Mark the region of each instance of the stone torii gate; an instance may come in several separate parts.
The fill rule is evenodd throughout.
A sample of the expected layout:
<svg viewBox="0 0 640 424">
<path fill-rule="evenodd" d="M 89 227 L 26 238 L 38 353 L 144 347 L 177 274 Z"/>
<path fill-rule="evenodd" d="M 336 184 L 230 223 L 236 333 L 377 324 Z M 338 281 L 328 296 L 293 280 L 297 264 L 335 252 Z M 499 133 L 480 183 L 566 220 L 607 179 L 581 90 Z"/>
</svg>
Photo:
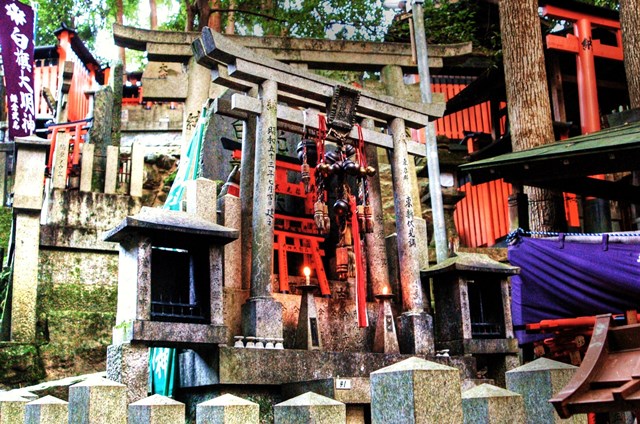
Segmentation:
<svg viewBox="0 0 640 424">
<path fill-rule="evenodd" d="M 213 82 L 243 92 L 233 95 L 229 106 L 218 99 L 215 107 L 219 113 L 244 114 L 249 121 L 252 116 L 257 117 L 255 131 L 245 131 L 248 135 L 243 142 L 242 153 L 243 161 L 242 188 L 251 192 L 243 192 L 242 196 L 253 200 L 251 219 L 252 234 L 250 297 L 243 307 L 243 322 L 245 335 L 261 338 L 282 338 L 282 307 L 271 295 L 271 275 L 273 267 L 274 202 L 277 132 L 278 128 L 301 133 L 303 126 L 318 130 L 317 110 L 325 108 L 333 98 L 336 85 L 333 81 L 258 54 L 231 41 L 226 37 L 205 28 L 201 36 L 192 45 L 196 62 L 212 70 Z M 409 179 L 409 154 L 423 155 L 424 147 L 418 143 L 407 139 L 405 128 L 419 129 L 443 114 L 445 105 L 441 103 L 421 104 L 361 91 L 356 117 L 363 121 L 362 133 L 365 143 L 386 148 L 391 152 L 391 160 L 403 313 L 399 319 L 404 352 L 433 354 L 433 336 L 431 318 L 424 310 L 427 306 L 420 280 L 419 252 L 415 232 L 415 215 Z M 372 124 L 385 127 L 391 134 L 380 133 L 371 128 Z M 358 140 L 357 129 L 353 128 L 347 137 L 353 140 Z M 299 107 L 312 110 L 305 119 Z"/>
</svg>

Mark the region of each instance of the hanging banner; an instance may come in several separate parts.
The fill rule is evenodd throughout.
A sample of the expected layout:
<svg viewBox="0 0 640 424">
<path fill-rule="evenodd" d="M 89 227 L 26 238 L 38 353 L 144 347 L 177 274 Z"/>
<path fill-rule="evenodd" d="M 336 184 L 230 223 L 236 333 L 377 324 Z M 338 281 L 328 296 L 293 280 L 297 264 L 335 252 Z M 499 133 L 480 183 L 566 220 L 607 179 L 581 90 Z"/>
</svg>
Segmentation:
<svg viewBox="0 0 640 424">
<path fill-rule="evenodd" d="M 511 277 L 512 291 L 512 306 L 513 326 L 517 330 L 530 323 L 535 323 L 547 319 L 572 318 L 608 313 L 624 313 L 628 310 L 640 308 L 640 245 L 636 243 L 616 243 L 605 241 L 598 243 L 567 241 L 563 239 L 536 239 L 523 237 L 508 247 L 508 257 L 510 264 L 521 268 L 520 274 Z M 526 334 L 522 331 L 516 331 L 520 344 L 539 339 L 539 335 Z"/>
<path fill-rule="evenodd" d="M 9 137 L 10 141 L 17 137 L 24 137 L 32 134 L 35 129 L 35 115 L 34 72 L 33 68 L 34 58 L 34 12 L 31 7 L 14 0 L 0 0 L 0 46 L 2 50 L 2 57 L 6 86 L 8 113 Z"/>
</svg>

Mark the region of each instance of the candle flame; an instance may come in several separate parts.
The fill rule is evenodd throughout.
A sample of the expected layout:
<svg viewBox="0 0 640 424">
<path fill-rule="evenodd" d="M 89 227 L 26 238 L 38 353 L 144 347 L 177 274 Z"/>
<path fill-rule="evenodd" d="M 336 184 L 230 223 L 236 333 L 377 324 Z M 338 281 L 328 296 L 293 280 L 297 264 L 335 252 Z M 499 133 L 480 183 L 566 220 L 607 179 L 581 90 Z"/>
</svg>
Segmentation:
<svg viewBox="0 0 640 424">
<path fill-rule="evenodd" d="M 303 269 L 304 276 L 308 278 L 311 274 L 311 269 L 309 267 L 305 266 Z"/>
<path fill-rule="evenodd" d="M 385 286 L 384 285 L 382 292 L 382 294 L 386 295 L 388 292 L 388 288 Z"/>
</svg>

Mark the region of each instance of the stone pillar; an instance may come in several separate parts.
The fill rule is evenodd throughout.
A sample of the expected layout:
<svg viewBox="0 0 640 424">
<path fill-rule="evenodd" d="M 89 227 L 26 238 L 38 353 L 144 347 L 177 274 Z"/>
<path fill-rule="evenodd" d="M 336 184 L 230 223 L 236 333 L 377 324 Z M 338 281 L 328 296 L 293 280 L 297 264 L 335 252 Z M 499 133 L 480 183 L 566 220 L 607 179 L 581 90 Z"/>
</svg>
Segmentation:
<svg viewBox="0 0 640 424">
<path fill-rule="evenodd" d="M 587 416 L 583 414 L 575 415 L 565 421 L 561 419 L 549 401 L 553 396 L 566 386 L 578 368 L 574 366 L 544 358 L 539 359 L 507 372 L 505 376 L 507 389 L 523 396 L 526 419 L 526 423 L 587 423 Z"/>
<path fill-rule="evenodd" d="M 416 241 L 419 247 L 418 252 L 418 262 L 420 269 L 425 269 L 429 267 L 428 242 L 428 238 L 426 222 L 423 218 L 422 206 L 415 162 L 413 156 L 408 156 L 409 181 L 410 183 L 411 196 L 414 208 L 414 217 Z M 401 99 L 407 99 L 408 97 L 406 86 L 404 82 L 404 75 L 401 67 L 396 65 L 387 65 L 382 69 L 383 81 L 386 93 L 391 96 Z M 425 308 L 429 311 L 429 305 L 425 303 Z M 426 127 L 424 131 L 429 131 Z"/>
<path fill-rule="evenodd" d="M 95 145 L 87 143 L 83 143 L 82 149 L 81 164 L 80 186 L 79 189 L 82 192 L 91 192 L 92 188 L 92 181 L 94 158 Z"/>
<path fill-rule="evenodd" d="M 463 422 L 463 418 L 460 388 L 460 371 L 455 368 L 413 357 L 371 373 L 371 415 L 373 424 L 390 423 L 399 423 L 416 424 L 421 423 L 458 424 Z"/>
<path fill-rule="evenodd" d="M 146 397 L 148 393 L 149 369 L 149 349 L 146 345 L 134 343 L 116 343 L 115 340 L 113 345 L 108 346 L 107 351 L 107 378 L 112 381 L 126 385 L 127 399 L 127 403 L 135 402 Z"/>
<path fill-rule="evenodd" d="M 68 424 L 68 402 L 59 399 L 52 396 L 46 396 L 44 397 L 33 401 L 26 404 L 25 418 L 24 423 L 27 424 Z"/>
<path fill-rule="evenodd" d="M 230 243 L 224 246 L 224 287 L 236 289 L 243 289 L 242 280 L 242 270 L 245 262 L 251 262 L 246 259 L 250 256 L 242 253 L 247 252 L 242 245 L 243 241 L 241 233 L 241 238 Z M 235 196 L 227 194 L 220 198 L 218 201 L 219 208 L 221 212 L 221 225 L 229 228 L 240 229 L 242 224 L 241 199 Z"/>
<path fill-rule="evenodd" d="M 128 424 L 183 424 L 185 421 L 185 404 L 174 400 L 170 398 L 156 394 L 133 403 L 129 404 L 128 411 Z"/>
<path fill-rule="evenodd" d="M 213 223 L 217 223 L 217 207 L 216 196 L 217 186 L 216 182 L 210 180 L 205 178 L 198 178 L 195 180 L 186 181 L 186 211 L 193 215 Z"/>
<path fill-rule="evenodd" d="M 377 151 L 376 145 L 365 144 L 365 151 L 366 159 L 368 165 L 374 167 L 378 172 L 376 175 L 368 180 L 369 194 L 369 202 L 372 210 L 374 225 L 372 233 L 365 234 L 368 285 L 372 288 L 373 295 L 382 293 L 385 286 L 391 292 L 388 276 L 388 266 L 386 244 L 384 232 L 379 166 Z M 362 127 L 373 130 L 374 126 L 373 120 L 365 118 L 362 122 Z"/>
<path fill-rule="evenodd" d="M 181 157 L 186 157 L 186 150 L 196 127 L 190 123 L 192 121 L 187 117 L 191 116 L 198 120 L 201 114 L 203 106 L 209 98 L 209 88 L 211 84 L 211 70 L 200 65 L 195 61 L 195 57 L 191 56 L 188 65 L 188 76 L 187 95 L 184 105 L 183 120 Z"/>
<path fill-rule="evenodd" d="M 6 392 L 4 393 L 0 393 L 0 424 L 9 424 L 24 423 L 25 410 L 28 400 L 10 392 Z"/>
<path fill-rule="evenodd" d="M 387 65 L 382 70 L 382 77 L 386 93 L 391 96 L 401 99 L 407 99 L 407 95 L 403 72 L 401 67 L 397 65 Z M 422 219 L 422 208 L 420 198 L 420 192 L 418 184 L 415 162 L 411 156 L 408 156 L 408 168 L 410 188 L 410 194 L 412 198 L 416 218 Z"/>
<path fill-rule="evenodd" d="M 76 424 L 95 424 L 99 423 L 110 424 L 127 424 L 127 403 L 126 386 L 103 378 L 91 378 L 69 387 L 69 422 Z"/>
<path fill-rule="evenodd" d="M 105 175 L 107 151 L 107 147 L 111 145 L 113 102 L 113 89 L 109 86 L 105 86 L 96 91 L 94 99 L 94 118 L 92 126 L 89 132 L 89 142 L 95 145 L 95 153 L 94 158 L 92 191 L 101 191 L 105 184 Z"/>
<path fill-rule="evenodd" d="M 112 62 L 109 83 L 113 91 L 112 120 L 111 136 L 112 144 L 118 146 L 120 145 L 121 137 L 121 116 L 122 108 L 123 86 L 124 78 L 123 74 L 124 70 L 123 63 L 119 60 Z"/>
<path fill-rule="evenodd" d="M 400 340 L 401 350 L 406 353 L 423 353 L 430 354 L 434 353 L 432 318 L 424 312 L 425 307 L 424 296 L 420 278 L 419 257 L 413 200 L 410 188 L 410 172 L 404 121 L 397 117 L 391 123 L 390 128 L 393 134 L 394 148 L 391 155 L 391 159 L 398 248 L 401 293 L 404 313 L 400 317 Z"/>
<path fill-rule="evenodd" d="M 464 415 L 464 424 L 508 423 L 523 423 L 526 421 L 524 409 L 524 404 L 522 396 L 516 393 L 488 384 L 482 384 L 462 393 L 462 407 Z"/>
<path fill-rule="evenodd" d="M 196 408 L 196 424 L 234 423 L 255 424 L 259 424 L 259 405 L 257 404 L 230 394 L 225 394 L 218 397 L 202 403 L 198 404 Z"/>
<path fill-rule="evenodd" d="M 15 219 L 15 243 L 11 309 L 11 341 L 32 343 L 36 337 L 36 314 L 40 222 L 40 214 L 43 202 L 43 187 L 41 183 L 44 179 L 45 157 L 49 145 L 48 141 L 35 137 L 15 138 L 17 154 L 15 168 L 14 199 L 13 203 Z"/>
<path fill-rule="evenodd" d="M 143 193 L 144 163 L 144 158 L 145 150 L 143 144 L 139 142 L 134 142 L 131 148 L 131 157 L 130 180 L 129 195 L 133 197 L 141 197 Z"/>
<path fill-rule="evenodd" d="M 249 116 L 249 118 L 244 122 L 241 161 L 240 197 L 241 201 L 241 244 L 243 252 L 251 252 L 252 240 L 253 229 L 252 225 L 253 205 L 253 191 L 255 163 L 255 151 L 257 132 L 257 118 L 253 116 Z M 251 284 L 251 256 L 247 255 L 242 262 L 242 289 L 249 289 Z M 254 97 L 258 95 L 256 91 L 248 94 Z"/>
<path fill-rule="evenodd" d="M 282 305 L 271 296 L 272 287 L 271 280 L 273 265 L 274 207 L 275 201 L 275 182 L 277 135 L 277 83 L 268 79 L 262 84 L 261 91 L 262 109 L 258 122 L 258 140 L 256 144 L 253 193 L 255 193 L 252 220 L 253 233 L 261 236 L 252 238 L 251 258 L 251 278 L 250 297 L 243 306 L 243 324 L 245 336 L 253 336 L 261 338 L 282 338 Z"/>
<path fill-rule="evenodd" d="M 306 424 L 310 423 L 321 424 L 346 424 L 346 406 L 345 404 L 312 392 L 308 392 L 294 398 L 278 404 L 274 406 L 274 424 Z"/>
</svg>

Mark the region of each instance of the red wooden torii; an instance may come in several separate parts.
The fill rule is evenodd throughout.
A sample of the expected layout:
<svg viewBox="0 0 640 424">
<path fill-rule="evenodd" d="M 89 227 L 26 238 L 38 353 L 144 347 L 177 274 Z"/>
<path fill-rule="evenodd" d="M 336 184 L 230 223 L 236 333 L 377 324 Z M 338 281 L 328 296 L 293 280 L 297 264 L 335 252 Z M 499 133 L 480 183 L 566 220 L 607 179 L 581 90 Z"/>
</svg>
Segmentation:
<svg viewBox="0 0 640 424">
<path fill-rule="evenodd" d="M 574 34 L 569 34 L 565 37 L 551 34 L 546 36 L 547 48 L 568 52 L 576 54 L 577 74 L 581 128 L 582 134 L 587 134 L 601 130 L 595 70 L 595 57 L 623 61 L 622 40 L 619 21 L 607 18 L 595 16 L 550 5 L 542 6 L 542 15 L 549 18 L 565 20 L 573 22 Z M 592 38 L 592 30 L 594 26 L 608 29 L 614 32 L 617 46 L 602 44 L 600 40 Z"/>
</svg>

